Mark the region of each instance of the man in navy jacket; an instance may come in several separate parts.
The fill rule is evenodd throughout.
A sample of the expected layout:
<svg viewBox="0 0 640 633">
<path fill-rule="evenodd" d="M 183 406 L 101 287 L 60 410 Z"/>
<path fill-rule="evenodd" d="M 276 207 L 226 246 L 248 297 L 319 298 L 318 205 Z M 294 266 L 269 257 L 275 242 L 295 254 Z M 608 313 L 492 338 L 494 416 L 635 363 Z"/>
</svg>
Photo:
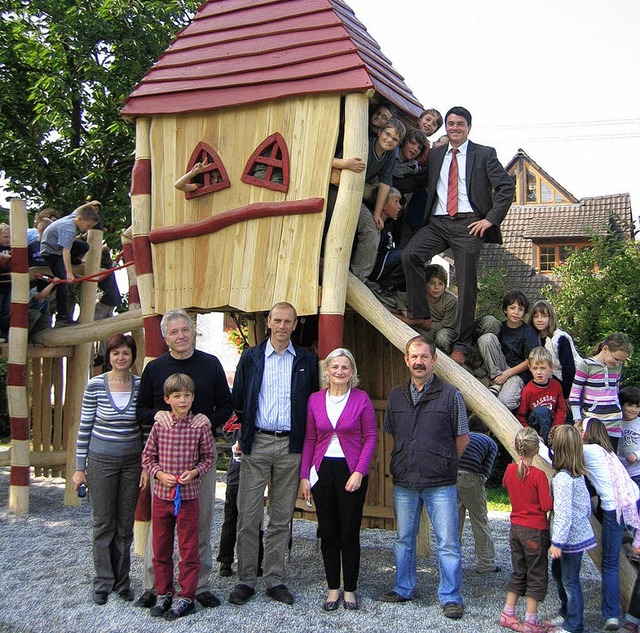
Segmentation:
<svg viewBox="0 0 640 633">
<path fill-rule="evenodd" d="M 271 336 L 259 345 L 244 351 L 237 368 L 233 390 L 234 409 L 242 426 L 240 445 L 243 454 L 238 495 L 238 583 L 229 596 L 230 603 L 243 605 L 254 595 L 258 568 L 259 528 L 262 522 L 264 489 L 269 484 L 269 523 L 264 542 L 263 574 L 267 594 L 276 601 L 293 604 L 294 596 L 284 583 L 284 559 L 299 483 L 300 461 L 306 426 L 307 401 L 310 394 L 318 389 L 317 356 L 290 342 L 297 323 L 296 309 L 290 304 L 284 302 L 273 305 L 267 321 Z"/>
</svg>

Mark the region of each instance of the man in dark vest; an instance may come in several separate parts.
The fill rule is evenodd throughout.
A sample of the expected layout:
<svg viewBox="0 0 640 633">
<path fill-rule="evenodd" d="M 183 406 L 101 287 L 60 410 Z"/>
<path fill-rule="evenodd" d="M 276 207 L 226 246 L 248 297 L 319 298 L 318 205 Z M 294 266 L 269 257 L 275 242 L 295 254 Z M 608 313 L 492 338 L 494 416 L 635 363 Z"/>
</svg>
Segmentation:
<svg viewBox="0 0 640 633">
<path fill-rule="evenodd" d="M 459 391 L 433 374 L 437 359 L 435 344 L 418 335 L 408 341 L 404 359 L 411 375 L 409 382 L 394 388 L 390 394 L 384 421 L 384 430 L 392 435 L 394 440 L 390 469 L 393 479 L 394 510 L 397 526 L 397 538 L 394 544 L 396 568 L 396 581 L 393 589 L 379 596 L 378 601 L 401 603 L 412 599 L 416 583 L 416 541 L 423 504 L 427 511 L 436 536 L 440 571 L 438 595 L 445 616 L 457 620 L 463 616 L 461 551 L 458 539 L 457 482 L 458 459 L 468 444 L 468 423 L 465 404 Z"/>
</svg>

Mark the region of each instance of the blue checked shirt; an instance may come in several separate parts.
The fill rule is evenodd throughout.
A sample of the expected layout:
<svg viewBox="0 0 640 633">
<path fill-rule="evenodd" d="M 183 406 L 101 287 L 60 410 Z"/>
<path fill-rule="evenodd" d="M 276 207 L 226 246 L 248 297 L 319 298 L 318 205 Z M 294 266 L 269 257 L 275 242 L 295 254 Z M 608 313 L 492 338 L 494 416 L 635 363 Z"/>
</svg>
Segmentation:
<svg viewBox="0 0 640 633">
<path fill-rule="evenodd" d="M 291 388 L 293 363 L 296 354 L 292 343 L 279 355 L 268 339 L 265 350 L 265 362 L 263 378 L 258 400 L 258 404 L 256 426 L 260 429 L 272 431 L 290 431 L 291 425 Z"/>
</svg>

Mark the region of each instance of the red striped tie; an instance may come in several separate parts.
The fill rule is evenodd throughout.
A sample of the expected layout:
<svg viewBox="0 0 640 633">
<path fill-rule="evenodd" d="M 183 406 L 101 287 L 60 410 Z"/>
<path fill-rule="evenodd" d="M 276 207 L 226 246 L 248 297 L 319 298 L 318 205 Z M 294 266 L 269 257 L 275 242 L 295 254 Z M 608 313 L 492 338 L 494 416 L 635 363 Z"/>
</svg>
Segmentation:
<svg viewBox="0 0 640 633">
<path fill-rule="evenodd" d="M 448 214 L 453 217 L 457 214 L 458 210 L 458 166 L 456 154 L 460 151 L 456 148 L 452 148 L 452 157 L 448 177 L 448 183 L 447 202 L 446 209 Z"/>
</svg>

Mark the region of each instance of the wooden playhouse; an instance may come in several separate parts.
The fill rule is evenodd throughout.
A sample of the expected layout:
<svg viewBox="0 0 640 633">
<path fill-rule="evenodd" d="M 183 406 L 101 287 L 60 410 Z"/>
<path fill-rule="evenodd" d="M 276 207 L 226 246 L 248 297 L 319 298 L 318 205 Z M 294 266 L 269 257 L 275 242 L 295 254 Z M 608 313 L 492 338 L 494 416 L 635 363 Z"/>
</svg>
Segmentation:
<svg viewBox="0 0 640 633">
<path fill-rule="evenodd" d="M 209 0 L 202 5 L 191 24 L 182 30 L 128 98 L 121 114 L 136 124 L 136 153 L 131 186 L 132 214 L 131 243 L 144 331 L 146 360 L 156 357 L 166 349 L 158 328 L 162 314 L 171 308 L 185 308 L 194 312 L 233 311 L 251 317 L 253 343 L 264 338 L 264 315 L 275 301 L 290 301 L 314 329 L 320 358 L 342 344 L 354 351 L 362 377 L 362 387 L 370 394 L 378 413 L 378 451 L 372 465 L 365 514 L 366 525 L 393 527 L 391 484 L 388 466 L 390 443 L 382 431 L 382 416 L 389 390 L 406 378 L 402 354 L 406 341 L 417 333 L 390 314 L 364 285 L 349 274 L 349 261 L 364 184 L 364 175 L 345 171 L 341 177 L 335 208 L 324 238 L 326 201 L 332 162 L 339 137 L 345 156 L 367 156 L 369 110 L 373 102 L 390 101 L 410 125 L 423 108 L 355 15 L 342 0 Z M 440 353 L 437 373 L 460 388 L 468 406 L 476 412 L 510 451 L 519 425 L 509 411 L 466 371 Z M 174 182 L 200 160 L 208 165 L 195 181 L 199 188 L 189 194 L 175 189 Z M 68 425 L 66 452 L 74 453 L 73 419 Z"/>
</svg>

